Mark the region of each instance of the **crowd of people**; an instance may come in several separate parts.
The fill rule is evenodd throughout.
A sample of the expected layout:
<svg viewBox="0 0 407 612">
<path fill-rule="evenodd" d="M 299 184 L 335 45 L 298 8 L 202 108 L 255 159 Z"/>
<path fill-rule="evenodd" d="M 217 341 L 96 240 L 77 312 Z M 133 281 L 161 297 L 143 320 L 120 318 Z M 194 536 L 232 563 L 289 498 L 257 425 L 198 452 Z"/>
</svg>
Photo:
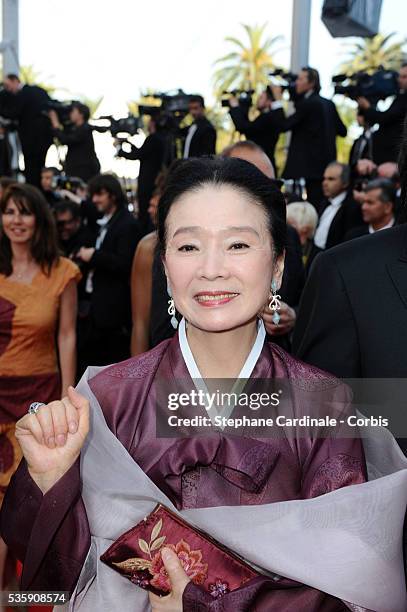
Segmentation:
<svg viewBox="0 0 407 612">
<path fill-rule="evenodd" d="M 407 65 L 400 67 L 400 92 L 386 112 L 375 109 L 366 98 L 358 98 L 358 120 L 364 131 L 352 147 L 348 164 L 337 161 L 336 138 L 347 134 L 333 102 L 320 96 L 319 72 L 306 66 L 297 76 L 295 111 L 286 116 L 280 87 L 272 85 L 257 98 L 258 117 L 252 121 L 234 96 L 229 101 L 231 118 L 243 138 L 216 154 L 216 130 L 206 117 L 203 97 L 190 96 L 191 125 L 176 134 L 183 142 L 179 158 L 167 164 L 167 139 L 158 117 L 151 117 L 145 142 L 119 154 L 140 162 L 137 202 L 129 202 L 120 180 L 111 173 L 100 174 L 87 107 L 77 102 L 70 107 L 70 128 L 63 124 L 41 88 L 22 85 L 17 75 L 7 75 L 0 98 L 0 114 L 16 120 L 25 162 L 25 183 L 7 174 L 0 179 L 0 469 L 1 523 L 0 572 L 7 583 L 6 557 L 24 562 L 22 589 L 68 591 L 82 610 L 128 608 L 135 587 L 106 572 L 99 559 L 105 541 L 112 542 L 154 508 L 146 500 L 155 500 L 187 514 L 198 527 L 221 539 L 213 517 L 223 521 L 222 507 L 234 506 L 237 532 L 225 541 L 231 550 L 240 533 L 242 548 L 235 550 L 265 571 L 236 590 L 224 590 L 222 610 L 338 612 L 351 609 L 403 612 L 406 600 L 401 548 L 407 469 L 407 432 L 388 442 L 387 463 L 357 436 L 337 440 L 309 430 L 276 440 L 246 433 L 236 439 L 218 428 L 201 444 L 198 436 L 162 437 L 156 436 L 156 389 L 163 378 L 169 385 L 187 379 L 280 379 L 303 382 L 298 412 L 309 414 L 317 396 L 324 405 L 348 410 L 348 390 L 337 378 L 407 378 L 407 227 L 405 220 L 407 173 L 407 133 L 403 145 L 401 136 L 407 109 Z M 379 493 L 392 490 L 388 513 L 374 510 L 363 539 L 373 529 L 390 562 L 376 565 L 376 544 L 362 552 L 349 571 L 359 573 L 355 588 L 342 588 L 348 581 L 345 560 L 352 557 L 363 527 L 343 527 L 349 539 L 336 566 L 325 572 L 323 559 L 315 565 L 315 580 L 294 564 L 278 564 L 279 554 L 252 556 L 246 526 L 278 501 L 295 504 L 331 493 L 339 521 L 342 496 L 352 514 L 373 507 L 371 496 Z M 154 611 L 216 610 L 217 598 L 189 579 L 172 548 L 163 548 L 162 559 L 173 588 L 167 598 L 139 591 L 134 600 L 142 611 L 149 603 Z M 140 490 L 133 494 L 130 466 L 115 480 L 111 464 L 124 448 L 141 469 Z M 45 155 L 53 139 L 68 146 L 64 170 L 45 166 Z M 284 170 L 275 168 L 275 148 L 280 132 L 292 132 Z M 296 542 L 317 552 L 318 536 L 312 545 L 293 526 L 293 535 L 287 538 L 287 551 L 295 551 Z M 265 530 L 264 541 L 281 553 L 285 546 Z M 96 454 L 108 434 L 112 434 L 112 454 Z M 383 544 L 388 521 L 394 521 L 394 538 Z M 99 494 L 107 518 L 102 520 L 96 507 Z M 316 534 L 324 534 L 322 517 L 315 520 Z M 397 472 L 399 492 L 387 484 Z M 262 532 L 253 531 L 255 542 L 261 550 Z M 89 434 L 89 401 L 94 417 Z M 303 192 L 284 186 L 305 185 Z"/>
</svg>

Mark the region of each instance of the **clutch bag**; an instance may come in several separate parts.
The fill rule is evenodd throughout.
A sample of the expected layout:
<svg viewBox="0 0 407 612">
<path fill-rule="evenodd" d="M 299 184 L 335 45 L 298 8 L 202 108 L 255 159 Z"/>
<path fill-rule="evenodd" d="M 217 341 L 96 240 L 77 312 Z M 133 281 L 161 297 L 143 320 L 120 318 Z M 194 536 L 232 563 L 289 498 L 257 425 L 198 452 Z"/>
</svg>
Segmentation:
<svg viewBox="0 0 407 612">
<path fill-rule="evenodd" d="M 161 548 L 166 547 L 175 551 L 186 573 L 194 583 L 202 587 L 215 598 L 219 597 L 238 588 L 259 575 L 258 573 L 234 553 L 203 532 L 190 525 L 163 505 L 159 504 L 146 518 L 119 537 L 100 558 L 105 563 L 138 586 L 159 595 L 167 595 L 171 590 L 171 585 L 161 557 Z"/>
</svg>

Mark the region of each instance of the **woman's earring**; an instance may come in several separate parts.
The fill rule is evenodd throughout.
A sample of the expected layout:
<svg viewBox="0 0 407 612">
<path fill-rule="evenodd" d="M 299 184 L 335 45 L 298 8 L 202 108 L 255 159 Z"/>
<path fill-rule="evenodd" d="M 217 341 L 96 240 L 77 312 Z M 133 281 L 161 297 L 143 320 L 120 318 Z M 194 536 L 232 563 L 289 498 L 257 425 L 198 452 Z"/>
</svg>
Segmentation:
<svg viewBox="0 0 407 612">
<path fill-rule="evenodd" d="M 277 311 L 281 309 L 281 296 L 277 292 L 277 285 L 275 280 L 273 278 L 271 285 L 271 291 L 272 293 L 268 307 L 273 313 L 272 320 L 275 325 L 278 325 L 280 321 L 280 315 Z"/>
<path fill-rule="evenodd" d="M 172 297 L 171 290 L 168 280 L 167 282 L 167 292 L 170 298 L 168 301 L 168 308 L 167 312 L 171 317 L 171 324 L 175 330 L 178 326 L 178 321 L 175 316 L 176 310 L 174 301 Z"/>
</svg>

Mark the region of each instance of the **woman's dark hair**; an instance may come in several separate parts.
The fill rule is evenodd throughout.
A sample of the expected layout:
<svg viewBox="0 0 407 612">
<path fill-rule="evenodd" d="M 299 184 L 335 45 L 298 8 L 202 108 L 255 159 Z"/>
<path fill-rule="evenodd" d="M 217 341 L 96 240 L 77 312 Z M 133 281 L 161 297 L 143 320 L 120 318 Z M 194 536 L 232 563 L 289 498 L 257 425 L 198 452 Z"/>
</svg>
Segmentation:
<svg viewBox="0 0 407 612">
<path fill-rule="evenodd" d="M 41 267 L 45 273 L 50 274 L 53 264 L 59 260 L 59 254 L 58 241 L 55 221 L 48 204 L 41 192 L 36 187 L 26 184 L 14 183 L 7 187 L 0 201 L 0 210 L 3 215 L 10 199 L 12 199 L 19 210 L 29 212 L 33 214 L 35 218 L 35 229 L 31 244 L 31 254 L 33 258 Z M 12 253 L 10 241 L 0 226 L 0 273 L 4 274 L 8 276 L 12 274 Z"/>
<path fill-rule="evenodd" d="M 268 221 L 268 227 L 273 241 L 275 253 L 279 257 L 284 251 L 286 240 L 286 206 L 284 197 L 281 193 L 265 175 L 252 164 L 237 158 L 207 158 L 191 159 L 177 163 L 168 177 L 165 189 L 160 199 L 158 210 L 158 239 L 161 253 L 164 254 L 166 246 L 166 221 L 172 205 L 176 201 L 183 195 L 189 192 L 194 192 L 206 185 L 220 186 L 225 185 L 230 186 L 246 194 L 265 211 Z"/>
<path fill-rule="evenodd" d="M 106 191 L 114 200 L 118 208 L 127 206 L 127 200 L 120 183 L 116 177 L 110 174 L 101 174 L 92 178 L 88 183 L 88 190 L 91 199 L 94 194 L 99 194 L 103 191 Z"/>
</svg>

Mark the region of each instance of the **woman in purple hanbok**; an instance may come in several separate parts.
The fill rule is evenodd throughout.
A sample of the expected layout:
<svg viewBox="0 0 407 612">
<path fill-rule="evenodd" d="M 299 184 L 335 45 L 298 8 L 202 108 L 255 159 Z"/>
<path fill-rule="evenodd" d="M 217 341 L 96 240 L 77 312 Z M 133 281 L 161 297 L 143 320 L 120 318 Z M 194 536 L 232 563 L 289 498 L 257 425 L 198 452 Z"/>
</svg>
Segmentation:
<svg viewBox="0 0 407 612">
<path fill-rule="evenodd" d="M 401 545 L 401 534 L 407 496 L 407 466 L 387 435 L 372 436 L 368 443 L 369 457 L 358 436 L 335 435 L 324 427 L 282 427 L 279 435 L 271 437 L 247 426 L 238 436 L 233 427 L 216 426 L 216 408 L 201 407 L 211 422 L 211 435 L 176 435 L 157 426 L 169 419 L 161 400 L 164 389 L 190 391 L 222 379 L 245 380 L 247 392 L 259 381 L 280 380 L 290 385 L 289 401 L 282 401 L 277 411 L 294 418 L 312 414 L 351 415 L 349 390 L 333 377 L 301 362 L 266 341 L 260 314 L 267 302 L 278 316 L 278 293 L 284 262 L 285 208 L 283 197 L 254 166 L 237 159 L 185 161 L 173 171 L 160 203 L 158 235 L 171 298 L 170 304 L 183 316 L 177 335 L 150 351 L 128 361 L 101 369 L 89 368 L 76 391 L 70 388 L 68 399 L 37 407 L 18 422 L 16 432 L 24 457 L 6 494 L 1 517 L 1 535 L 23 563 L 22 588 L 28 590 L 65 590 L 72 594 L 67 610 L 191 611 L 324 612 L 357 611 L 402 612 L 406 604 Z M 162 556 L 173 588 L 169 595 L 161 598 L 143 591 L 99 561 L 111 543 L 151 511 L 159 501 L 242 556 L 260 575 L 231 593 L 220 580 L 217 598 L 189 580 L 173 550 L 162 548 Z M 236 405 L 228 417 L 242 416 L 244 409 Z"/>
</svg>

